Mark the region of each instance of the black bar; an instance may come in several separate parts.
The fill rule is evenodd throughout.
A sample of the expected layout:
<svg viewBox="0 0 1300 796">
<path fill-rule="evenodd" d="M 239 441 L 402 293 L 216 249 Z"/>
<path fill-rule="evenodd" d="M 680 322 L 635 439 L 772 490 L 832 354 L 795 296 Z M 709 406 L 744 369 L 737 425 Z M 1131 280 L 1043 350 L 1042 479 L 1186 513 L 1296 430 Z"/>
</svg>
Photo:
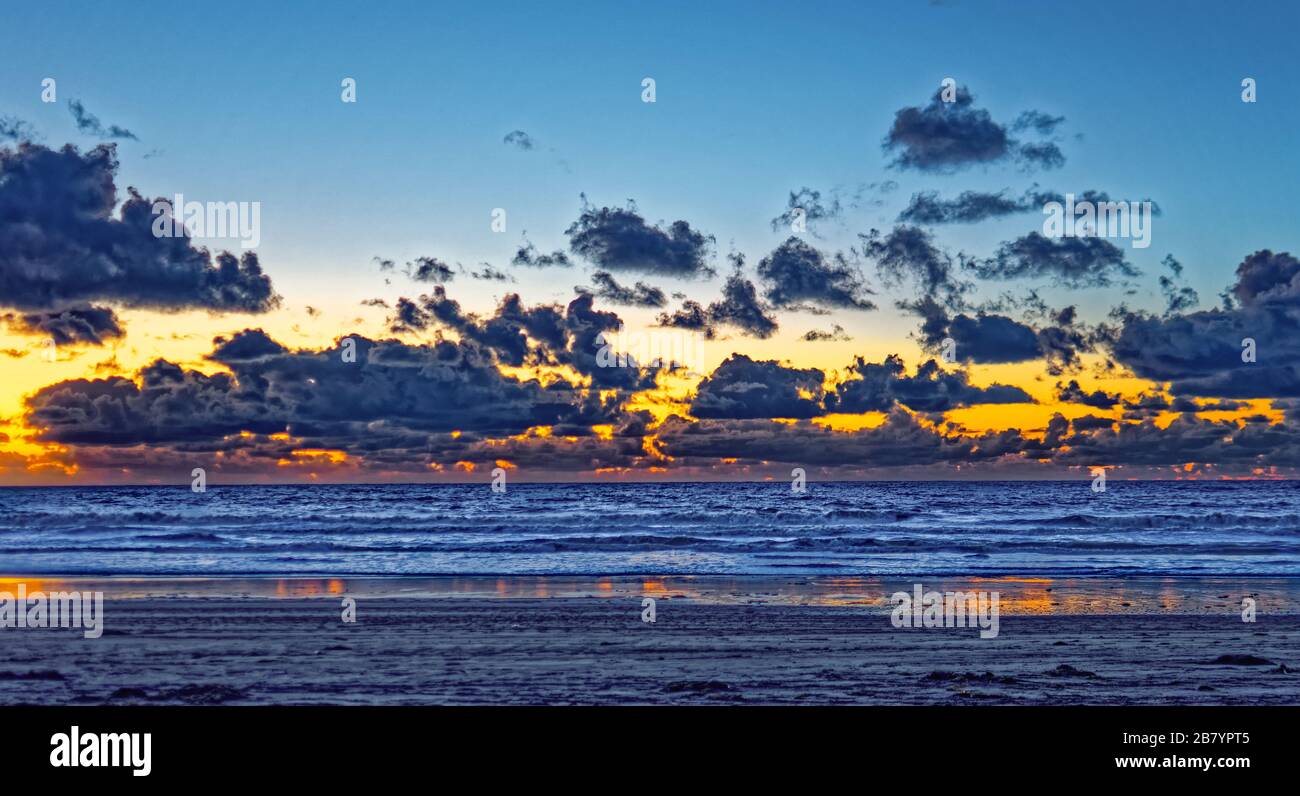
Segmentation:
<svg viewBox="0 0 1300 796">
<path fill-rule="evenodd" d="M 1237 782 L 1290 777 L 1296 768 L 1295 733 L 1300 707 L 866 707 L 862 708 L 734 707 L 449 708 L 431 707 L 20 707 L 1 710 L 5 772 L 26 774 L 48 784 L 111 781 L 128 787 L 157 783 L 198 784 L 274 782 L 335 785 L 345 781 L 436 774 L 441 787 L 450 787 L 449 776 L 475 776 L 479 781 L 539 783 L 559 773 L 574 783 L 608 766 L 626 771 L 610 785 L 636 783 L 659 772 L 667 783 L 690 784 L 695 772 L 760 782 L 775 771 L 785 775 L 841 773 L 871 783 L 890 771 L 905 777 L 979 779 L 987 783 L 1076 784 L 1081 782 L 1182 781 L 1193 779 Z M 149 776 L 134 776 L 130 767 L 53 767 L 51 737 L 75 726 L 85 743 L 86 733 L 150 733 Z M 1115 758 L 1151 759 L 1154 769 L 1119 768 Z M 1211 759 L 1213 768 L 1175 764 L 1188 758 Z"/>
</svg>

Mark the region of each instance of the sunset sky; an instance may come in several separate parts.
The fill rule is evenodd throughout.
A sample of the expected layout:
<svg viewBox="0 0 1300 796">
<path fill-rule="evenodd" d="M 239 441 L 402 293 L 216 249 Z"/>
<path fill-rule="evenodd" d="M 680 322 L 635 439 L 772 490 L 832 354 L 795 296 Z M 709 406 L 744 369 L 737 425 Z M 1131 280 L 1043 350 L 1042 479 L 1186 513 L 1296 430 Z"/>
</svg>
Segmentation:
<svg viewBox="0 0 1300 796">
<path fill-rule="evenodd" d="M 188 483 L 194 466 L 212 481 L 486 481 L 497 466 L 521 480 L 782 479 L 801 466 L 811 478 L 1084 478 L 1096 466 L 1116 477 L 1294 477 L 1300 454 L 1300 226 L 1289 192 L 1299 180 L 1293 4 L 1248 13 L 1223 4 L 1061 6 L 959 2 L 779 3 L 495 3 L 479 8 L 323 3 L 314 15 L 234 2 L 200 20 L 155 9 L 61 3 L 7 8 L 0 50 L 0 484 Z M 1125 238 L 1043 237 L 1045 202 L 1088 195 L 1153 204 L 1147 248 Z M 196 202 L 259 202 L 260 240 L 154 237 L 152 203 L 179 194 Z M 599 364 L 600 337 L 620 328 L 666 345 L 697 344 L 698 359 L 677 372 Z M 1243 338 L 1255 340 L 1255 362 L 1242 361 Z M 342 101 L 344 79 L 355 79 L 356 102 Z M 1242 101 L 1245 78 L 1255 81 L 1256 102 Z"/>
</svg>

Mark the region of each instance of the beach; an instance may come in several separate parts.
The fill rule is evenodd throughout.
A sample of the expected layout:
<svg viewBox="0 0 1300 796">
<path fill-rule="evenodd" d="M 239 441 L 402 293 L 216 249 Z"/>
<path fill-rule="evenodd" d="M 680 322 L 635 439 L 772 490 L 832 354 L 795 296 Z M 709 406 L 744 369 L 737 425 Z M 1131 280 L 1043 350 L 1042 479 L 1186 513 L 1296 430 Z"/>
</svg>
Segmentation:
<svg viewBox="0 0 1300 796">
<path fill-rule="evenodd" d="M 103 636 L 87 640 L 78 629 L 0 629 L 0 705 L 215 704 L 475 705 L 724 704 L 1259 705 L 1300 703 L 1300 612 L 1295 582 L 1287 579 L 971 580 L 926 582 L 926 587 L 998 590 L 1003 610 L 997 638 L 982 638 L 976 628 L 896 628 L 890 621 L 889 591 L 906 582 L 810 578 L 644 579 L 483 578 L 323 580 L 242 579 L 72 581 L 39 583 L 44 588 L 102 589 L 106 594 Z M 1240 601 L 1250 593 L 1260 606 L 1255 622 L 1242 622 Z M 344 597 L 355 601 L 355 623 L 342 621 Z M 643 621 L 645 597 L 655 600 L 654 623 Z"/>
</svg>

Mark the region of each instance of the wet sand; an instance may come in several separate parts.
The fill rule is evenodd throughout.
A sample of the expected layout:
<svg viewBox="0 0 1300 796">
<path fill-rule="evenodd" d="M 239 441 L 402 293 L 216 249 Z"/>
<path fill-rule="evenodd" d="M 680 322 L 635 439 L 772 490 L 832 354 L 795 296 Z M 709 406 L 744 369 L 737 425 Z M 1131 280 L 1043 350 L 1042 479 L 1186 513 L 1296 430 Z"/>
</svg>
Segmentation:
<svg viewBox="0 0 1300 796">
<path fill-rule="evenodd" d="M 691 581 L 602 579 L 570 593 L 548 579 L 546 597 L 533 596 L 538 579 L 487 579 L 441 579 L 439 589 L 418 588 L 415 597 L 392 596 L 414 585 L 399 578 L 349 582 L 268 579 L 246 584 L 187 581 L 188 594 L 172 585 L 120 581 L 107 593 L 104 636 L 90 640 L 74 629 L 0 629 L 0 704 L 1300 704 L 1300 636 L 1300 618 L 1292 582 L 1152 581 L 988 583 L 1003 594 L 999 637 L 983 640 L 973 628 L 893 628 L 881 589 L 903 583 L 810 584 L 810 579 Z M 1260 609 L 1255 623 L 1242 622 L 1239 605 L 1242 593 L 1255 593 Z M 656 597 L 656 622 L 642 622 L 641 598 Z M 343 595 L 356 599 L 356 623 L 341 621 Z M 950 581 L 920 579 L 928 589 Z"/>
</svg>

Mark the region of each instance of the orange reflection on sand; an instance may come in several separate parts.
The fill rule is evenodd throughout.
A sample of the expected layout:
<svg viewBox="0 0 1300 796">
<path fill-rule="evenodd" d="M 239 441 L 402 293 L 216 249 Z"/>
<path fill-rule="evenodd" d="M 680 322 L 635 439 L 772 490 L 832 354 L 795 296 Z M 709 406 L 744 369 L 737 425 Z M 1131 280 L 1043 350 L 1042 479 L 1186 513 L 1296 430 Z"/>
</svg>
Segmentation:
<svg viewBox="0 0 1300 796">
<path fill-rule="evenodd" d="M 341 579 L 294 579 L 277 579 L 274 592 L 274 596 L 278 598 L 300 598 L 342 594 L 346 592 L 346 581 Z"/>
<path fill-rule="evenodd" d="M 1015 614 L 1055 614 L 1058 604 L 1053 601 L 1052 586 L 1055 582 L 1052 578 L 1020 578 L 1009 576 L 991 578 L 974 577 L 969 580 L 973 583 L 998 583 L 1015 584 L 1021 587 L 1012 591 L 999 594 L 999 608 Z"/>
<path fill-rule="evenodd" d="M 45 578 L 0 578 L 0 591 L 14 593 L 20 585 L 25 585 L 25 591 L 29 594 L 39 591 L 46 592 L 53 590 L 61 590 L 60 585 L 65 581 Z"/>
</svg>

